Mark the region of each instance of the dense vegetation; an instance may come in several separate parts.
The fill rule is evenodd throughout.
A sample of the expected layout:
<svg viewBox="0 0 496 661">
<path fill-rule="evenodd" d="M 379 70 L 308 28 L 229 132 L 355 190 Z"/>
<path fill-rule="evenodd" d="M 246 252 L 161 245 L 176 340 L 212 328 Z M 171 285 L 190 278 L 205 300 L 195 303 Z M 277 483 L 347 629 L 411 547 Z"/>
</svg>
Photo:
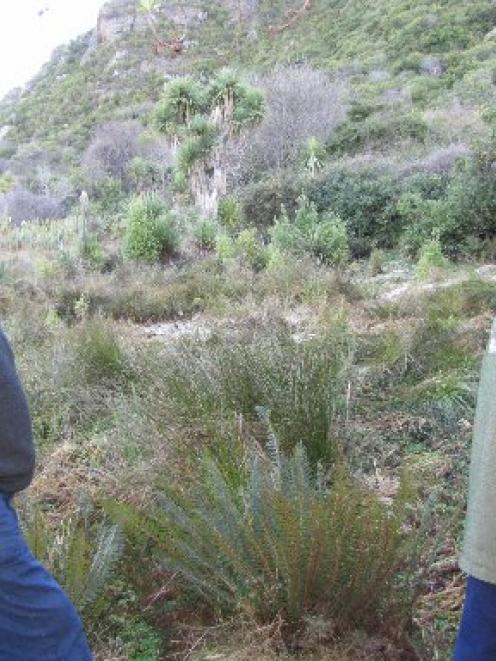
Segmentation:
<svg viewBox="0 0 496 661">
<path fill-rule="evenodd" d="M 144 3 L 157 13 L 145 29 L 127 33 L 116 43 L 94 45 L 89 34 L 58 50 L 28 88 L 1 103 L 0 176 L 0 311 L 15 348 L 32 409 L 40 463 L 33 489 L 18 502 L 29 543 L 81 608 L 97 658 L 145 660 L 183 658 L 449 659 L 464 593 L 455 559 L 462 529 L 470 439 L 479 367 L 496 301 L 496 240 L 495 118 L 496 12 L 492 2 L 314 1 L 302 13 L 300 2 L 259 2 L 255 15 L 232 12 L 224 2 L 210 3 L 202 20 L 189 26 L 187 43 L 181 53 L 153 52 L 153 40 L 171 30 L 158 3 Z"/>
</svg>

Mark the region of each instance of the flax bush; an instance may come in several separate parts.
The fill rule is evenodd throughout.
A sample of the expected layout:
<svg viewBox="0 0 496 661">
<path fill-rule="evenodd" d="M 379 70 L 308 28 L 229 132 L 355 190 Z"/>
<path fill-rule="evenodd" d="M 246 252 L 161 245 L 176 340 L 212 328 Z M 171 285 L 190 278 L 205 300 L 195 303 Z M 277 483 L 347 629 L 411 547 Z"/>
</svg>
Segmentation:
<svg viewBox="0 0 496 661">
<path fill-rule="evenodd" d="M 159 364 L 154 356 L 147 380 L 155 390 L 149 406 L 154 410 L 172 410 L 174 416 L 189 427 L 206 429 L 214 433 L 224 421 L 231 421 L 238 415 L 257 436 L 257 407 L 271 408 L 273 428 L 282 436 L 284 449 L 291 450 L 300 442 L 304 443 L 310 460 L 314 465 L 320 461 L 327 463 L 335 456 L 338 419 L 344 414 L 346 403 L 346 391 L 353 351 L 352 339 L 346 320 L 340 317 L 329 324 L 329 328 L 325 335 L 303 342 L 297 342 L 283 321 L 275 319 L 264 322 L 259 319 L 253 329 L 249 326 L 228 336 L 219 330 L 206 344 L 195 340 L 185 341 L 167 350 Z"/>
</svg>

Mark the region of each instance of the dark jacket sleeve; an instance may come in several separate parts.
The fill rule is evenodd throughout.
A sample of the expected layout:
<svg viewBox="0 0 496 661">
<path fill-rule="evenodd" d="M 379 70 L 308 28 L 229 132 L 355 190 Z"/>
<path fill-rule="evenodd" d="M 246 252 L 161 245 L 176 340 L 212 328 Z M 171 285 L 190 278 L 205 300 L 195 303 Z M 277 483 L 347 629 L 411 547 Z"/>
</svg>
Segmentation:
<svg viewBox="0 0 496 661">
<path fill-rule="evenodd" d="M 0 329 L 0 492 L 8 494 L 14 494 L 26 488 L 30 483 L 33 477 L 35 458 L 31 421 L 26 399 L 16 371 L 14 356 L 4 333 Z"/>
</svg>

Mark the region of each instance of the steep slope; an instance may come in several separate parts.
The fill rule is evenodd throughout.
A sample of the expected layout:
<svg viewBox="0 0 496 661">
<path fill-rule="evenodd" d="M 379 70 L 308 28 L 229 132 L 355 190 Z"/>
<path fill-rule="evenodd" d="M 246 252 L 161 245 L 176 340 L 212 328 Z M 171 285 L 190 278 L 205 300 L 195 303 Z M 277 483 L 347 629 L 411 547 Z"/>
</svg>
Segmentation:
<svg viewBox="0 0 496 661">
<path fill-rule="evenodd" d="M 414 3 L 403 0 L 364 3 L 359 0 L 313 0 L 305 11 L 284 30 L 292 11 L 303 5 L 300 1 L 270 3 L 260 0 L 177 3 L 169 6 L 161 15 L 154 35 L 146 16 L 137 12 L 137 0 L 113 0 L 103 8 L 94 34 L 82 37 L 69 46 L 58 49 L 51 60 L 15 103 L 4 103 L 0 109 L 0 123 L 12 126 L 7 139 L 16 145 L 34 141 L 50 146 L 63 144 L 81 148 L 94 124 L 108 118 L 137 116 L 147 103 L 157 98 L 165 77 L 187 72 L 207 72 L 227 64 L 263 68 L 274 64 L 304 60 L 351 77 L 364 96 L 389 95 L 410 94 L 414 103 L 425 105 L 441 93 L 456 87 L 464 96 L 475 92 L 492 99 L 494 69 L 496 65 L 496 42 L 490 32 L 496 25 L 496 6 L 487 0 L 464 2 L 453 0 Z M 179 55 L 166 48 L 154 50 L 157 33 L 167 41 L 185 29 L 188 34 L 184 50 Z"/>
<path fill-rule="evenodd" d="M 275 65 L 309 63 L 346 82 L 350 106 L 349 119 L 330 140 L 327 153 L 341 157 L 374 152 L 390 155 L 401 151 L 422 159 L 430 147 L 465 149 L 465 144 L 487 139 L 493 121 L 488 110 L 496 99 L 496 7 L 491 0 L 426 2 L 380 0 L 372 4 L 358 0 L 198 0 L 194 2 L 156 3 L 156 11 L 140 12 L 138 0 L 112 0 L 104 5 L 95 30 L 56 50 L 35 79 L 22 91 L 13 93 L 0 103 L 0 190 L 11 181 L 36 192 L 40 190 L 39 169 L 51 172 L 52 178 L 70 177 L 77 195 L 80 160 L 96 127 L 109 120 L 145 122 L 167 79 L 180 75 L 207 77 L 226 65 L 248 72 L 272 71 Z M 1 179 L 7 173 L 6 185 Z"/>
</svg>

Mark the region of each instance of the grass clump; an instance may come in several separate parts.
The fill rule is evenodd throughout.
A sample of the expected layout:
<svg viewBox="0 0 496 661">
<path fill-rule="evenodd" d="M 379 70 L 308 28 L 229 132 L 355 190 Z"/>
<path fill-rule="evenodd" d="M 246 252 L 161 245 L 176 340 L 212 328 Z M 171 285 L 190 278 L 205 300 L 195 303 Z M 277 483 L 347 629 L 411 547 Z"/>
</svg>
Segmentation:
<svg viewBox="0 0 496 661">
<path fill-rule="evenodd" d="M 207 219 L 201 219 L 193 226 L 193 234 L 196 247 L 203 251 L 211 251 L 216 247 L 217 227 L 215 223 Z"/>
<path fill-rule="evenodd" d="M 301 343 L 294 340 L 285 324 L 277 321 L 258 323 L 255 329 L 248 328 L 227 338 L 219 333 L 205 345 L 193 342 L 185 342 L 166 355 L 156 377 L 160 381 L 164 404 L 172 405 L 180 419 L 189 425 L 216 429 L 221 421 L 232 420 L 233 415 L 240 416 L 259 439 L 262 432 L 256 411 L 261 407 L 271 410 L 271 424 L 283 440 L 284 449 L 290 451 L 300 442 L 304 443 L 310 460 L 314 465 L 321 461 L 328 464 L 335 455 L 338 420 L 345 412 L 347 379 L 353 352 L 351 336 L 345 320 L 338 317 L 323 336 Z"/>
<path fill-rule="evenodd" d="M 78 368 L 84 375 L 87 384 L 101 382 L 102 380 L 111 381 L 121 380 L 128 371 L 128 362 L 123 349 L 118 339 L 112 329 L 102 321 L 96 319 L 89 322 L 80 329 L 77 329 L 77 334 L 73 348 Z"/>
</svg>

